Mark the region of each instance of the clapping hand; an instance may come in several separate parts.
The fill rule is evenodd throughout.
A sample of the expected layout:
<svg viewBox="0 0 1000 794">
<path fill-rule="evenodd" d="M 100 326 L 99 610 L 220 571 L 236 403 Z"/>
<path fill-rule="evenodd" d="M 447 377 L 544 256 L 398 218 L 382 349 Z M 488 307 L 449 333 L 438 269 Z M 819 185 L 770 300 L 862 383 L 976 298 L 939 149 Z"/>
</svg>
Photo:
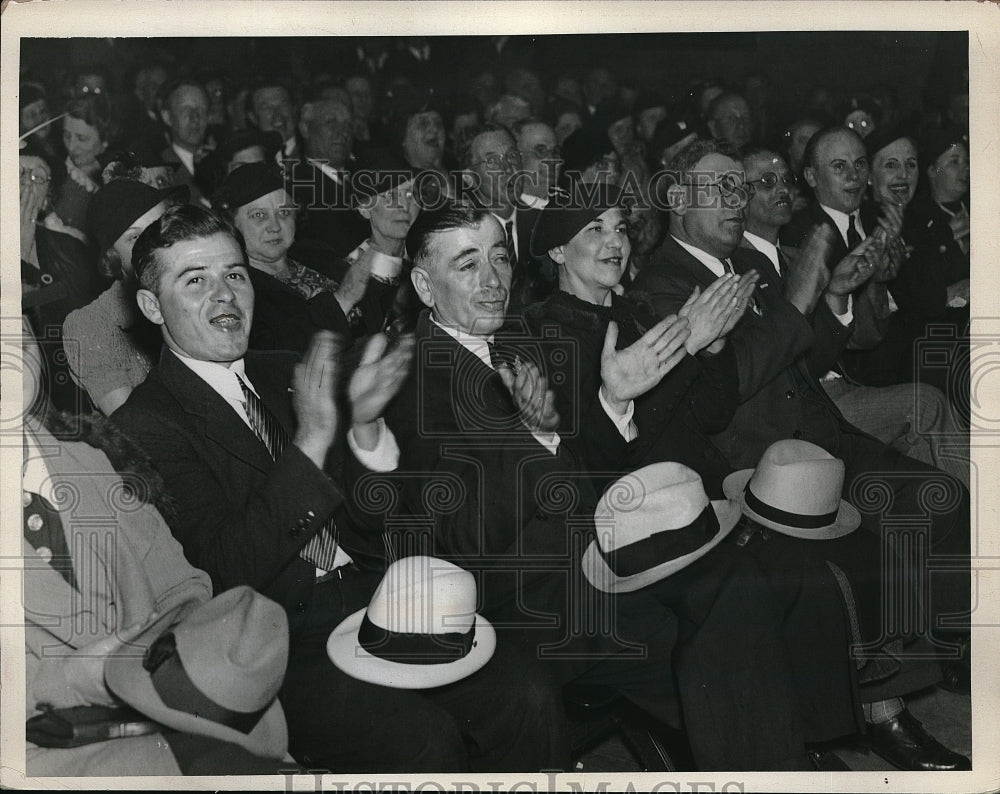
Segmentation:
<svg viewBox="0 0 1000 794">
<path fill-rule="evenodd" d="M 314 335 L 304 358 L 295 368 L 293 377 L 292 402 L 298 425 L 294 442 L 319 468 L 323 468 L 327 452 L 336 434 L 338 415 L 335 398 L 335 390 L 340 370 L 339 353 L 342 343 L 331 331 L 319 331 Z"/>
<path fill-rule="evenodd" d="M 882 258 L 875 245 L 875 239 L 874 235 L 863 241 L 834 267 L 826 289 L 827 293 L 835 297 L 845 297 L 869 280 L 880 266 Z"/>
<path fill-rule="evenodd" d="M 727 273 L 717 279 L 702 292 L 698 286 L 678 312 L 678 316 L 688 320 L 689 334 L 684 347 L 688 353 L 693 355 L 711 344 L 718 338 L 738 307 L 738 293 L 741 281 L 741 277 L 731 273 Z"/>
<path fill-rule="evenodd" d="M 530 431 L 545 434 L 556 433 L 561 418 L 556 410 L 554 393 L 548 388 L 546 379 L 534 364 L 522 361 L 518 356 L 515 360 L 513 371 L 509 366 L 504 365 L 499 368 L 498 372 L 504 384 L 510 392 L 522 422 Z"/>
<path fill-rule="evenodd" d="M 388 353 L 389 338 L 381 333 L 374 336 L 368 341 L 359 364 L 351 378 L 348 388 L 348 394 L 352 409 L 352 417 L 355 428 L 374 422 L 382 415 L 387 404 L 398 392 L 409 370 L 416 342 L 412 334 L 401 336 L 396 346 Z"/>
<path fill-rule="evenodd" d="M 688 320 L 670 314 L 654 326 L 632 345 L 621 350 L 616 350 L 619 328 L 613 320 L 608 326 L 601 358 L 602 390 L 606 401 L 617 414 L 624 414 L 629 401 L 649 391 L 672 369 L 679 363 L 686 353 L 685 345 L 690 334 Z"/>
</svg>

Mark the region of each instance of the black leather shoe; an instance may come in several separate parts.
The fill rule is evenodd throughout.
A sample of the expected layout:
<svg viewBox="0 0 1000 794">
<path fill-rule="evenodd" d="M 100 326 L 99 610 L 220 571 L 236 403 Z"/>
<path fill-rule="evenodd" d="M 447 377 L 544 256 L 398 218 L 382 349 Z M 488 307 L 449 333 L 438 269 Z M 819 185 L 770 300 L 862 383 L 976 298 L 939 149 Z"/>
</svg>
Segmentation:
<svg viewBox="0 0 1000 794">
<path fill-rule="evenodd" d="M 869 724 L 866 740 L 867 746 L 885 760 L 902 770 L 915 771 L 935 771 L 972 770 L 970 759 L 946 748 L 926 732 L 920 722 L 909 711 L 905 710 L 891 720 L 877 724 Z"/>
</svg>

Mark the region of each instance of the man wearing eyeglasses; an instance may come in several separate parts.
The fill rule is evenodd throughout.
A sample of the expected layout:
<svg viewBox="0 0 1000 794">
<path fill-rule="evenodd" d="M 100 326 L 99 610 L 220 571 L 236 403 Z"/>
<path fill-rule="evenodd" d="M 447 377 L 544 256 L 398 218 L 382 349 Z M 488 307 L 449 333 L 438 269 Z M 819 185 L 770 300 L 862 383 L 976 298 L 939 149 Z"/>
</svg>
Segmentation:
<svg viewBox="0 0 1000 794">
<path fill-rule="evenodd" d="M 550 191 L 556 185 L 559 171 L 562 165 L 562 154 L 553 129 L 547 124 L 537 119 L 528 119 L 515 127 L 514 131 L 517 136 L 517 145 L 526 175 L 521 185 L 520 201 L 530 208 L 541 209 L 548 204 Z"/>
<path fill-rule="evenodd" d="M 899 544 L 914 543 L 927 550 L 926 557 L 903 566 L 908 585 L 898 593 L 906 598 L 908 620 L 915 620 L 942 652 L 958 649 L 969 604 L 969 493 L 959 481 L 874 439 L 848 422 L 820 385 L 819 377 L 830 369 L 851 334 L 852 320 L 840 321 L 848 297 L 826 289 L 836 278 L 821 279 L 830 245 L 825 227 L 812 235 L 800 256 L 819 259 L 805 263 L 813 289 L 802 289 L 808 301 L 784 283 L 767 255 L 739 245 L 750 216 L 784 217 L 785 165 L 773 162 L 773 153 L 762 153 L 747 175 L 732 149 L 717 140 L 695 142 L 676 156 L 668 169 L 674 182 L 667 191 L 670 207 L 669 236 L 635 279 L 634 290 L 648 293 L 660 317 L 679 311 L 696 287 L 704 290 L 729 270 L 747 281 L 759 274 L 753 296 L 759 311 L 745 312 L 726 337 L 737 359 L 740 405 L 730 426 L 711 438 L 735 468 L 752 468 L 768 446 L 781 439 L 802 439 L 818 445 L 845 463 L 843 498 L 862 509 L 862 529 L 880 538 L 891 533 Z M 969 769 L 969 761 L 938 743 L 906 709 L 896 690 L 869 695 L 865 710 L 869 746 L 899 768 L 915 770 Z M 846 280 L 869 278 L 873 263 L 856 251 L 848 258 Z M 908 528 L 905 539 L 898 539 L 899 528 L 882 518 L 888 513 L 920 517 L 921 529 Z M 949 504 L 927 505 L 924 491 L 938 489 L 949 494 Z M 919 686 L 927 686 L 940 679 L 940 671 L 924 666 Z M 865 501 L 874 486 L 888 503 L 881 508 Z M 943 616 L 955 629 L 941 629 Z M 792 270 L 779 264 L 788 279 Z"/>
<path fill-rule="evenodd" d="M 500 223 L 505 232 L 506 243 L 513 274 L 508 314 L 517 314 L 527 304 L 544 298 L 536 268 L 530 257 L 529 248 L 531 232 L 539 211 L 523 205 L 519 200 L 521 186 L 524 180 L 523 159 L 515 140 L 506 127 L 488 122 L 471 132 L 467 149 L 462 153 L 461 162 L 465 175 L 466 194 L 478 208 L 488 210 Z"/>
</svg>

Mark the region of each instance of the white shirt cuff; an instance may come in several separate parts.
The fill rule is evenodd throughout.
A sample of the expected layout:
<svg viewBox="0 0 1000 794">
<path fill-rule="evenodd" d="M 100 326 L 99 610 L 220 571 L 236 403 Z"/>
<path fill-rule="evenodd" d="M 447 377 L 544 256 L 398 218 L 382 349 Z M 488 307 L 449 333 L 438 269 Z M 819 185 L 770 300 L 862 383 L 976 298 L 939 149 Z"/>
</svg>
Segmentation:
<svg viewBox="0 0 1000 794">
<path fill-rule="evenodd" d="M 848 294 L 847 308 L 844 314 L 836 314 L 834 315 L 841 324 L 848 327 L 853 321 L 854 317 L 853 312 L 853 295 Z"/>
<path fill-rule="evenodd" d="M 558 454 L 558 448 L 561 442 L 560 437 L 558 433 L 542 433 L 531 431 L 533 437 L 553 455 Z"/>
<path fill-rule="evenodd" d="M 370 248 L 369 250 L 372 256 L 370 268 L 370 275 L 386 279 L 394 279 L 398 277 L 402 269 L 403 261 L 401 257 L 390 256 L 374 249 Z"/>
<path fill-rule="evenodd" d="M 395 470 L 399 465 L 400 452 L 397 442 L 392 432 L 385 424 L 384 420 L 380 417 L 376 422 L 378 429 L 378 439 L 374 450 L 363 450 L 356 443 L 352 427 L 348 432 L 347 437 L 348 445 L 352 452 L 367 469 L 377 472 L 387 472 Z"/>
<path fill-rule="evenodd" d="M 634 413 L 634 401 L 630 400 L 627 405 L 626 412 L 622 415 L 616 414 L 603 397 L 603 391 L 599 386 L 598 393 L 600 403 L 604 411 L 615 425 L 620 435 L 629 443 L 636 438 L 638 434 L 638 430 L 633 421 Z"/>
</svg>

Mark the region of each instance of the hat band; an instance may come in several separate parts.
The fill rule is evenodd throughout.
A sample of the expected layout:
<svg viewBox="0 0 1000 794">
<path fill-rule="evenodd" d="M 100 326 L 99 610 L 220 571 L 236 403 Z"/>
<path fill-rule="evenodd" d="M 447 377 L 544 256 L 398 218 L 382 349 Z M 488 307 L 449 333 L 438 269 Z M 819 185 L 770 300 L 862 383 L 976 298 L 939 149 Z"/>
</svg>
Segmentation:
<svg viewBox="0 0 1000 794">
<path fill-rule="evenodd" d="M 814 516 L 788 512 L 772 506 L 762 501 L 751 491 L 749 481 L 744 489 L 745 499 L 745 504 L 760 516 L 776 523 L 795 528 L 808 529 L 818 529 L 834 523 L 838 514 L 836 510 L 829 513 Z"/>
<path fill-rule="evenodd" d="M 717 516 L 710 502 L 698 517 L 687 526 L 677 530 L 661 531 L 641 540 L 611 551 L 606 552 L 598 546 L 607 564 L 617 576 L 631 576 L 642 572 L 662 563 L 696 551 L 714 538 L 720 529 Z"/>
<path fill-rule="evenodd" d="M 207 697 L 193 682 L 188 675 L 174 646 L 166 655 L 153 649 L 167 636 L 173 639 L 172 635 L 163 635 L 147 650 L 147 658 L 153 659 L 159 655 L 158 663 L 150 676 L 152 685 L 164 704 L 171 709 L 222 725 L 248 735 L 258 723 L 270 705 L 252 712 L 237 712 L 224 707 Z"/>
<path fill-rule="evenodd" d="M 396 632 L 377 626 L 365 614 L 358 632 L 358 640 L 361 647 L 374 656 L 397 663 L 421 665 L 428 664 L 442 664 L 456 661 L 468 655 L 475 644 L 475 617 L 469 631 L 438 634 L 424 634 Z"/>
</svg>

